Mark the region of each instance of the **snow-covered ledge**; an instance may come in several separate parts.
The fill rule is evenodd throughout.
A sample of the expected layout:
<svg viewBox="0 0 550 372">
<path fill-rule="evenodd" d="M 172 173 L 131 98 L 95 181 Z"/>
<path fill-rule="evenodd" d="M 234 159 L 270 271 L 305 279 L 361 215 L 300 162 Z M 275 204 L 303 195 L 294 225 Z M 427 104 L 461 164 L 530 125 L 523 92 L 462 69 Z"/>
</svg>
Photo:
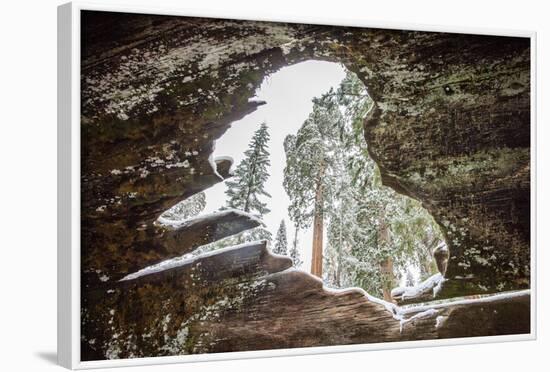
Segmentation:
<svg viewBox="0 0 550 372">
<path fill-rule="evenodd" d="M 410 287 L 400 287 L 394 288 L 391 292 L 392 299 L 399 304 L 415 303 L 418 302 L 429 301 L 435 298 L 441 288 L 441 286 L 445 279 L 441 273 L 437 273 L 427 279 L 418 285 Z"/>
</svg>

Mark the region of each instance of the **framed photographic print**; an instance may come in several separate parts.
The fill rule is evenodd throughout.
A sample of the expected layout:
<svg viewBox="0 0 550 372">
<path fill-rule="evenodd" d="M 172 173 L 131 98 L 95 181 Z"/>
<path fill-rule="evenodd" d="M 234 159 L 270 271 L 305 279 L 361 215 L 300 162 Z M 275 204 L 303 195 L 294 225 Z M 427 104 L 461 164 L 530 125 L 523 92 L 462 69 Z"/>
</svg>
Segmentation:
<svg viewBox="0 0 550 372">
<path fill-rule="evenodd" d="M 241 358 L 534 339 L 535 335 L 534 151 L 534 32 L 463 30 L 308 19 L 229 18 L 221 14 L 92 5 L 78 2 L 58 7 L 59 72 L 58 189 L 58 352 L 61 365 L 76 369 Z"/>
</svg>

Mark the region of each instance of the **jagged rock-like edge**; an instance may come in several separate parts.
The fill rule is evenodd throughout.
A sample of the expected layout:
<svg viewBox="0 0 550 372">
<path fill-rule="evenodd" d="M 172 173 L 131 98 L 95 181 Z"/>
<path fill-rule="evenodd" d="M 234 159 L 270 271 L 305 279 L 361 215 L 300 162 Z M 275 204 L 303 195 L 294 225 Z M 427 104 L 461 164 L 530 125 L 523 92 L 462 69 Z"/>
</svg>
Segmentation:
<svg viewBox="0 0 550 372">
<path fill-rule="evenodd" d="M 157 220 L 161 226 L 165 227 L 168 231 L 177 231 L 179 232 L 192 227 L 198 224 L 208 222 L 217 219 L 223 218 L 229 215 L 234 215 L 234 218 L 244 218 L 256 223 L 260 226 L 264 224 L 260 219 L 253 215 L 234 208 L 225 209 L 206 214 L 200 214 L 184 220 L 176 221 L 170 221 L 166 219 L 161 219 L 161 217 Z"/>
<path fill-rule="evenodd" d="M 256 255 L 265 259 L 266 272 L 275 272 L 283 270 L 288 267 L 292 266 L 292 262 L 289 257 L 272 254 L 267 245 L 267 240 L 259 241 L 249 242 L 234 246 L 223 248 L 184 259 L 170 266 L 156 270 L 145 268 L 135 273 L 131 274 L 120 280 L 120 282 L 127 282 L 132 283 L 137 281 L 142 282 L 146 282 L 160 280 L 164 277 L 176 274 L 180 271 L 185 271 L 194 266 L 201 265 L 204 261 L 217 259 L 221 261 L 229 258 L 228 262 L 234 263 L 234 257 L 250 257 Z"/>
<path fill-rule="evenodd" d="M 136 253 L 127 258 L 127 270 L 120 270 L 119 276 L 111 276 L 107 282 L 115 282 L 119 280 L 131 278 L 141 271 L 159 271 L 150 269 L 161 267 L 171 261 L 190 254 L 203 246 L 211 243 L 263 225 L 262 221 L 253 215 L 234 209 L 228 209 L 222 211 L 193 217 L 181 222 L 177 225 L 168 225 L 161 223 L 164 221 L 157 222 L 152 234 L 148 239 L 133 247 Z M 105 283 L 99 283 L 96 287 L 103 287 Z"/>
</svg>

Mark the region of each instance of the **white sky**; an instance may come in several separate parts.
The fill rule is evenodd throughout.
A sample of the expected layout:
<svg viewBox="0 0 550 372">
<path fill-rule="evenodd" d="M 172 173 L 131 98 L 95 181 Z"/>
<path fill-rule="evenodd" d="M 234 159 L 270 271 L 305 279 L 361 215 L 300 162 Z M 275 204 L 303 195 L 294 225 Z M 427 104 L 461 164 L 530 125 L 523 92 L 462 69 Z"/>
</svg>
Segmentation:
<svg viewBox="0 0 550 372">
<path fill-rule="evenodd" d="M 269 171 L 270 176 L 265 185 L 266 191 L 272 195 L 271 199 L 265 199 L 271 212 L 264 217 L 267 228 L 275 237 L 280 222 L 284 217 L 287 228 L 289 247 L 290 249 L 294 235 L 293 225 L 288 216 L 289 199 L 283 187 L 283 172 L 286 162 L 283 146 L 284 137 L 289 134 L 296 134 L 312 109 L 312 98 L 317 97 L 326 92 L 332 87 L 337 87 L 345 75 L 344 67 L 336 63 L 316 61 L 308 61 L 286 67 L 265 78 L 254 99 L 263 100 L 268 102 L 241 120 L 235 122 L 216 143 L 214 158 L 220 156 L 231 156 L 234 160 L 234 168 L 242 159 L 254 132 L 264 120 L 269 127 L 270 139 L 269 146 L 271 166 Z M 225 183 L 220 183 L 206 190 L 205 189 L 207 205 L 203 213 L 209 213 L 218 209 L 226 203 Z M 299 246 L 302 263 L 301 270 L 310 271 L 311 258 L 312 228 L 299 234 Z"/>
</svg>

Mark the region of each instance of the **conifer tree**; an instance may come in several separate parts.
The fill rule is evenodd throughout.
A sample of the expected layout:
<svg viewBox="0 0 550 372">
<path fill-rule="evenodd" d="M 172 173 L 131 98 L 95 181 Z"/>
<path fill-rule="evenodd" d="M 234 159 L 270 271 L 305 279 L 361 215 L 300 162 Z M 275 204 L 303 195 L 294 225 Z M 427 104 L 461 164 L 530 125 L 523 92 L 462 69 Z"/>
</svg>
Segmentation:
<svg viewBox="0 0 550 372">
<path fill-rule="evenodd" d="M 286 255 L 288 254 L 287 239 L 287 232 L 285 223 L 283 218 L 281 222 L 276 235 L 275 242 L 273 250 L 273 253 L 281 255 Z"/>
<path fill-rule="evenodd" d="M 239 164 L 235 170 L 233 178 L 226 182 L 227 189 L 226 194 L 228 198 L 226 207 L 241 210 L 254 215 L 261 220 L 264 215 L 270 212 L 266 203 L 261 200 L 263 198 L 270 198 L 271 196 L 265 189 L 265 183 L 269 176 L 268 169 L 270 165 L 268 143 L 270 138 L 267 126 L 265 122 L 261 124 L 259 129 L 255 131 L 247 149 L 244 153 L 245 157 Z M 258 227 L 252 230 L 243 232 L 236 237 L 229 238 L 222 242 L 223 246 L 242 243 L 248 241 L 263 240 L 271 240 L 271 233 L 263 227 Z"/>
<path fill-rule="evenodd" d="M 260 201 L 260 197 L 271 197 L 271 195 L 265 191 L 264 185 L 269 176 L 268 171 L 270 164 L 268 148 L 268 142 L 270 138 L 266 123 L 262 123 L 259 129 L 255 131 L 248 148 L 245 152 L 245 158 L 240 162 L 235 171 L 233 178 L 226 182 L 227 187 L 226 194 L 228 196 L 227 207 L 237 209 L 254 214 L 259 218 L 271 211 L 267 208 L 267 203 Z"/>
<path fill-rule="evenodd" d="M 330 211 L 329 220 L 327 249 L 330 259 L 327 273 L 334 286 L 360 286 L 375 295 L 382 295 L 386 300 L 391 301 L 391 289 L 395 286 L 398 273 L 410 273 L 410 266 L 427 267 L 426 272 L 430 271 L 430 249 L 441 241 L 442 237 L 432 218 L 417 201 L 399 194 L 390 188 L 382 185 L 381 175 L 377 166 L 368 153 L 363 131 L 365 117 L 373 104 L 364 86 L 353 73 L 348 74 L 332 97 L 333 103 L 342 106 L 345 120 L 340 121 L 340 145 L 344 147 L 344 160 L 345 168 L 339 168 L 338 185 Z"/>
<path fill-rule="evenodd" d="M 354 74 L 349 73 L 339 87 L 314 100 L 313 110 L 296 135 L 287 136 L 284 145 L 287 158 L 284 186 L 290 199 L 289 216 L 299 229 L 308 228 L 313 221 L 312 273 L 322 278 L 327 285 L 338 287 L 358 286 L 391 302 L 391 290 L 395 285 L 399 275 L 406 275 L 407 269 L 413 265 L 427 273 L 432 270 L 430 249 L 441 241 L 441 235 L 432 218 L 417 201 L 406 197 L 383 185 L 380 171 L 368 153 L 363 130 L 365 118 L 372 107 L 372 102 L 364 85 Z M 323 250 L 323 228 L 327 230 L 327 242 Z"/>
</svg>

